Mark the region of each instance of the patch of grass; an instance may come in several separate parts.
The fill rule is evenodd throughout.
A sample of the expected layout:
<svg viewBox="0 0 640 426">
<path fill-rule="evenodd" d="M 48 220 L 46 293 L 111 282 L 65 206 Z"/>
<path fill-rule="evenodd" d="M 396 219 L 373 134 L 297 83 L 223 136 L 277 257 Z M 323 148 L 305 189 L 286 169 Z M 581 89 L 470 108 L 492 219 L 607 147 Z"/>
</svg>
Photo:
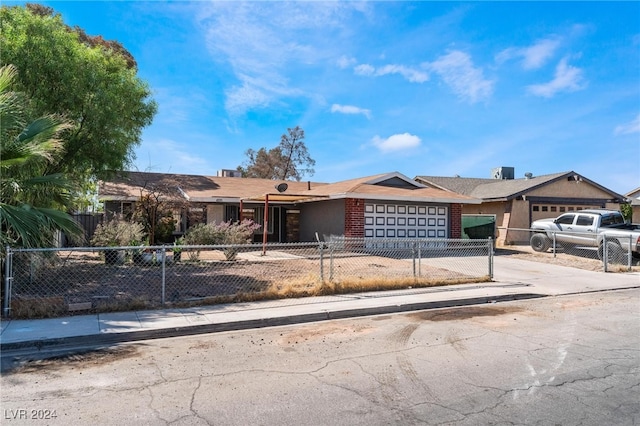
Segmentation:
<svg viewBox="0 0 640 426">
<path fill-rule="evenodd" d="M 442 286 L 492 281 L 489 276 L 472 279 L 466 278 L 438 279 L 418 278 L 376 278 L 344 280 L 339 282 L 321 282 L 311 275 L 306 278 L 301 278 L 281 284 L 272 284 L 267 290 L 258 292 L 242 292 L 231 295 L 223 295 L 203 298 L 197 301 L 185 302 L 177 302 L 171 306 L 179 307 L 248 302 L 266 300 L 273 300 L 342 294 L 377 291 L 382 291 Z"/>
<path fill-rule="evenodd" d="M 38 318 L 50 318 L 62 316 L 68 312 L 68 310 L 63 297 L 39 297 L 37 298 L 19 298 L 11 300 L 11 311 L 12 317 L 17 318 L 35 319 Z"/>
</svg>

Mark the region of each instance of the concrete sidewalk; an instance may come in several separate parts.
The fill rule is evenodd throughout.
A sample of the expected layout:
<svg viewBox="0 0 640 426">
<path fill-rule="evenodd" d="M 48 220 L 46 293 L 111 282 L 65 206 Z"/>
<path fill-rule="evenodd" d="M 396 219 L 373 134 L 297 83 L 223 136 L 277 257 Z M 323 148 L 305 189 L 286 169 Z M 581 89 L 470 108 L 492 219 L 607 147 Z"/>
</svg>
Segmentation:
<svg viewBox="0 0 640 426">
<path fill-rule="evenodd" d="M 640 273 L 610 273 L 596 272 L 497 256 L 495 260 L 494 282 L 429 288 L 318 297 L 160 310 L 107 313 L 35 320 L 10 320 L 1 322 L 0 351 L 31 351 L 83 345 L 98 345 L 165 337 L 282 325 L 369 315 L 497 302 L 530 298 L 640 287 Z"/>
</svg>

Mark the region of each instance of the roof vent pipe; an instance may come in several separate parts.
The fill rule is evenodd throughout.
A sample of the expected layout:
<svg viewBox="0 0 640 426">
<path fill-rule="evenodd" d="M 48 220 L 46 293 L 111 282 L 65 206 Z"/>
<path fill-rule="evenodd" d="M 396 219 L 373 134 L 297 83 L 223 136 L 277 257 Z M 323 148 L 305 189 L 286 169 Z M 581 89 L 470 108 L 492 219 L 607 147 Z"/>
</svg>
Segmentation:
<svg viewBox="0 0 640 426">
<path fill-rule="evenodd" d="M 524 174 L 526 180 L 527 179 L 531 179 L 533 176 L 534 175 L 530 172 L 528 172 Z"/>
</svg>

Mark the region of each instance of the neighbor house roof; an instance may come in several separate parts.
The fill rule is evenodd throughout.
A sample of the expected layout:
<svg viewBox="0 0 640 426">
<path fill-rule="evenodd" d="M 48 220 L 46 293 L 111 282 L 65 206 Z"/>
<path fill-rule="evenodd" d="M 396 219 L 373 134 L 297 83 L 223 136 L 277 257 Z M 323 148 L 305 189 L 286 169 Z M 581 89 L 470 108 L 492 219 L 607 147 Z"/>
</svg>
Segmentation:
<svg viewBox="0 0 640 426">
<path fill-rule="evenodd" d="M 640 206 L 640 187 L 639 187 L 635 189 L 625 194 L 625 195 L 630 201 L 631 205 L 636 206 Z"/>
<path fill-rule="evenodd" d="M 414 179 L 429 186 L 481 199 L 485 201 L 504 201 L 512 199 L 525 194 L 528 192 L 540 187 L 568 177 L 575 177 L 596 187 L 610 194 L 614 198 L 620 200 L 624 200 L 623 196 L 612 191 L 572 171 L 515 179 L 470 178 L 454 177 L 418 176 Z"/>
<path fill-rule="evenodd" d="M 191 175 L 137 172 L 123 172 L 115 178 L 99 184 L 99 199 L 105 201 L 135 201 L 140 197 L 142 188 L 150 189 L 156 188 L 165 192 L 171 192 L 193 202 L 217 202 L 262 201 L 268 193 L 270 200 L 284 202 L 301 202 L 310 200 L 350 198 L 426 202 L 472 204 L 479 204 L 480 200 L 465 195 L 426 186 L 397 172 L 386 173 L 328 184 L 315 182 L 280 181 L 264 179 L 229 177 L 218 177 Z M 287 189 L 281 193 L 276 187 L 282 183 L 286 183 Z"/>
<path fill-rule="evenodd" d="M 284 181 L 264 179 L 229 177 L 218 177 L 195 175 L 137 172 L 121 172 L 118 176 L 108 181 L 101 182 L 99 186 L 99 199 L 104 200 L 111 200 L 134 201 L 140 198 L 142 188 L 148 189 L 157 188 L 166 192 L 172 192 L 176 191 L 189 201 L 198 202 L 236 202 L 240 199 L 270 192 L 276 192 L 275 186 Z M 286 181 L 288 192 L 298 193 L 325 183 L 309 182 Z"/>
</svg>

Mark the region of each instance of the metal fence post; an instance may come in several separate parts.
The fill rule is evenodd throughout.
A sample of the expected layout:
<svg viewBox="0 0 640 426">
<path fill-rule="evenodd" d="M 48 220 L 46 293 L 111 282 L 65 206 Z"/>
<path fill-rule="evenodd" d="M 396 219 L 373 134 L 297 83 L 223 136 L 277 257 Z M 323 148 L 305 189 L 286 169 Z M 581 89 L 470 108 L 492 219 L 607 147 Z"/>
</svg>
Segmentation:
<svg viewBox="0 0 640 426">
<path fill-rule="evenodd" d="M 632 269 L 632 261 L 633 257 L 632 246 L 632 238 L 630 234 L 629 239 L 628 253 L 627 261 L 628 271 L 631 271 Z"/>
<path fill-rule="evenodd" d="M 556 232 L 554 232 L 552 233 L 553 239 L 552 238 L 553 244 L 553 257 L 556 258 L 556 254 L 557 250 L 556 245 L 557 247 Z"/>
<path fill-rule="evenodd" d="M 323 244 L 322 242 L 318 242 L 319 246 L 320 260 L 320 274 L 321 282 L 324 283 L 324 276 L 323 251 Z"/>
<path fill-rule="evenodd" d="M 422 245 L 420 242 L 418 245 L 418 276 L 421 277 L 421 249 Z"/>
<path fill-rule="evenodd" d="M 604 236 L 603 234 L 602 247 L 602 254 L 603 268 L 604 272 L 608 272 L 608 246 L 606 238 L 606 233 Z"/>
<path fill-rule="evenodd" d="M 416 244 L 414 240 L 412 243 L 412 248 L 411 250 L 412 254 L 413 272 L 413 276 L 415 279 L 416 275 Z"/>
<path fill-rule="evenodd" d="M 164 244 L 163 243 L 162 250 L 162 257 L 161 255 L 162 261 L 162 293 L 161 302 L 163 305 L 165 304 L 166 296 L 166 248 Z"/>
<path fill-rule="evenodd" d="M 330 262 L 329 281 L 332 282 L 333 282 L 333 274 L 334 270 L 333 266 L 334 250 L 334 244 L 330 242 L 329 244 L 330 258 Z"/>
<path fill-rule="evenodd" d="M 10 247 L 6 245 L 5 266 L 4 270 L 5 276 L 5 283 L 3 314 L 6 318 L 9 316 L 11 301 L 12 283 L 13 279 L 12 262 L 13 254 Z"/>
<path fill-rule="evenodd" d="M 489 236 L 487 245 L 488 253 L 488 269 L 489 277 L 492 281 L 493 277 L 493 263 L 494 259 L 493 248 L 493 241 L 491 237 L 490 238 Z"/>
</svg>

